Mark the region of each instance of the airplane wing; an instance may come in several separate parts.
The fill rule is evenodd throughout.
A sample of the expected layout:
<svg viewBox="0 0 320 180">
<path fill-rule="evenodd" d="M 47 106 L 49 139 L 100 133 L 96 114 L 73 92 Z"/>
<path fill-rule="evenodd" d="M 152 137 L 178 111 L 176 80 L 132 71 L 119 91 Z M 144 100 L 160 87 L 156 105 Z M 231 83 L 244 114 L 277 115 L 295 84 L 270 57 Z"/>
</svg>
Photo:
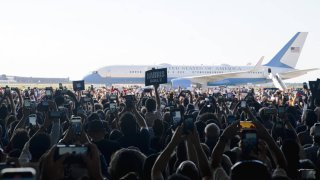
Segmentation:
<svg viewBox="0 0 320 180">
<path fill-rule="evenodd" d="M 252 70 L 250 70 L 250 72 L 254 72 L 255 71 L 260 70 L 261 66 L 262 68 L 262 63 L 264 59 L 264 56 L 262 56 L 259 60 L 257 64 L 256 64 Z"/>
<path fill-rule="evenodd" d="M 204 83 L 218 81 L 228 78 L 234 77 L 243 73 L 249 72 L 247 71 L 240 71 L 238 72 L 223 73 L 219 74 L 212 74 L 208 75 L 198 76 L 185 77 L 184 79 L 188 79 L 192 81 L 190 82 L 197 83 Z"/>
<path fill-rule="evenodd" d="M 313 69 L 298 70 L 288 71 L 290 72 L 279 73 L 282 78 L 285 79 L 293 78 L 306 74 L 311 71 L 320 70 L 317 68 L 311 68 Z"/>
</svg>

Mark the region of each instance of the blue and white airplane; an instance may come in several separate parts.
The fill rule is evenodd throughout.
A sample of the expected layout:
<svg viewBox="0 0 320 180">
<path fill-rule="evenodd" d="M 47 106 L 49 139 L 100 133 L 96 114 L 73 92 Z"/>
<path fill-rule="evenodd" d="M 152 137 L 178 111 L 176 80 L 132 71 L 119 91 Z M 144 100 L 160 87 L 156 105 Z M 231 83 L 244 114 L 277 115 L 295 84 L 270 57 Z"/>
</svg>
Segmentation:
<svg viewBox="0 0 320 180">
<path fill-rule="evenodd" d="M 186 88 L 195 85 L 203 87 L 212 86 L 230 85 L 253 84 L 259 84 L 273 82 L 277 88 L 285 89 L 285 86 L 282 80 L 293 78 L 306 74 L 307 72 L 317 70 L 316 68 L 301 70 L 295 69 L 298 60 L 308 33 L 306 32 L 297 32 L 287 43 L 268 63 L 262 65 L 263 57 L 262 57 L 255 66 L 233 66 L 229 65 L 209 66 L 202 65 L 200 66 L 192 66 L 178 65 L 162 64 L 154 66 L 150 65 L 121 65 L 107 66 L 99 69 L 90 75 L 86 76 L 84 80 L 89 83 L 101 83 L 109 85 L 114 84 L 144 84 L 144 80 L 145 71 L 149 70 L 152 68 L 167 68 L 168 76 L 168 82 L 171 82 L 173 88 L 180 87 Z"/>
</svg>

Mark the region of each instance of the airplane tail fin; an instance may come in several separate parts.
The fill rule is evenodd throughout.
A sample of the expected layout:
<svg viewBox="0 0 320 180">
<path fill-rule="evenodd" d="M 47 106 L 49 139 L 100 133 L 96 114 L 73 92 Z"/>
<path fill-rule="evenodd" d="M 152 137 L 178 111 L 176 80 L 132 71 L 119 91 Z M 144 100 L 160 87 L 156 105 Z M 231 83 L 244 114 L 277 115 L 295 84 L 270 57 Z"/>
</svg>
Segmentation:
<svg viewBox="0 0 320 180">
<path fill-rule="evenodd" d="M 292 38 L 267 64 L 265 64 L 265 66 L 276 67 L 289 68 L 294 69 L 296 65 L 300 55 L 305 41 L 308 33 L 306 32 L 297 32 Z"/>
</svg>

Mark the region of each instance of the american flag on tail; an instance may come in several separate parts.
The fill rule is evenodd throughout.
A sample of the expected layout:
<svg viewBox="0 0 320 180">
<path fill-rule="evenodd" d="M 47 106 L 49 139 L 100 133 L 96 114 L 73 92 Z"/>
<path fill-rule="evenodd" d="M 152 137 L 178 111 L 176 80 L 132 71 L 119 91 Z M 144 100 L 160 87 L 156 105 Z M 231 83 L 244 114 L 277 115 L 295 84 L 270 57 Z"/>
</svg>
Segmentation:
<svg viewBox="0 0 320 180">
<path fill-rule="evenodd" d="M 300 51 L 300 47 L 291 47 L 291 52 L 294 53 L 299 53 Z"/>
</svg>

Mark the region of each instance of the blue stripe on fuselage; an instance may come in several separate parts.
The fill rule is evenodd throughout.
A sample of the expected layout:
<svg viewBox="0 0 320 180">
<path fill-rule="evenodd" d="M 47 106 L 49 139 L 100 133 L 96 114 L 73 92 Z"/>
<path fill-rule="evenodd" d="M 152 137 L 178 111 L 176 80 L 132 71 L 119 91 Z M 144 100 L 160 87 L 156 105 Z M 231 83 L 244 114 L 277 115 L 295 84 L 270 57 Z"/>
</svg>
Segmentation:
<svg viewBox="0 0 320 180">
<path fill-rule="evenodd" d="M 268 79 L 264 78 L 228 78 L 220 81 L 210 82 L 207 83 L 207 86 L 212 86 L 229 85 L 236 85 L 240 84 L 257 83 L 264 83 L 271 82 Z"/>
</svg>

